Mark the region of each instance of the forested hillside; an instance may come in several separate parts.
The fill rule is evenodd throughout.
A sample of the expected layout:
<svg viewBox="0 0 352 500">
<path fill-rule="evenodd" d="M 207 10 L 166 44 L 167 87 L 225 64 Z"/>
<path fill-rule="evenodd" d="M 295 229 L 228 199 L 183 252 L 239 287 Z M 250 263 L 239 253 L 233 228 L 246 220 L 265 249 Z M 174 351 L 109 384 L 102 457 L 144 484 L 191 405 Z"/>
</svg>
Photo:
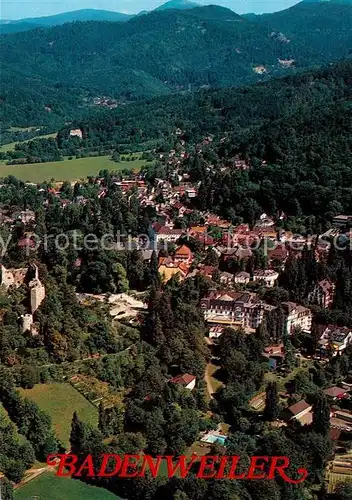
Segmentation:
<svg viewBox="0 0 352 500">
<path fill-rule="evenodd" d="M 103 144 L 114 146 L 121 144 L 139 145 L 147 141 L 172 140 L 176 127 L 183 131 L 186 140 L 199 141 L 207 134 L 214 134 L 219 138 L 229 132 L 234 136 L 234 144 L 240 149 L 247 149 L 252 152 L 261 145 L 264 139 L 278 140 L 281 146 L 279 155 L 283 157 L 293 147 L 285 133 L 279 133 L 281 129 L 295 130 L 297 140 L 308 143 L 308 138 L 324 136 L 326 141 L 331 137 L 343 136 L 349 130 L 342 125 L 344 120 L 348 123 L 351 110 L 350 102 L 352 95 L 352 62 L 338 63 L 329 68 L 292 77 L 281 78 L 239 89 L 202 90 L 191 95 L 177 95 L 158 98 L 134 104 L 81 121 L 77 121 L 75 125 L 81 127 L 84 135 L 81 147 L 93 148 Z M 68 136 L 69 127 L 59 131 L 59 146 L 63 145 Z M 333 122 L 336 128 L 332 130 L 331 123 L 322 117 L 330 115 L 335 116 Z"/>
<path fill-rule="evenodd" d="M 263 210 L 273 214 L 279 208 L 298 216 L 302 214 L 322 218 L 327 210 L 349 213 L 352 209 L 351 173 L 352 127 L 352 63 L 341 63 L 327 69 L 256 85 L 241 89 L 226 89 L 196 92 L 191 100 L 186 96 L 165 97 L 127 106 L 123 111 L 119 110 L 75 123 L 83 132 L 83 141 L 69 138 L 69 128 L 62 128 L 57 139 L 31 141 L 18 146 L 8 157 L 13 163 L 37 158 L 39 162 L 58 159 L 63 155 L 86 155 L 94 151 L 109 152 L 158 148 L 163 152 L 174 148 L 179 138 L 175 133 L 178 127 L 192 155 L 188 161 L 188 169 L 194 181 L 203 181 L 197 202 L 202 210 L 213 209 L 232 220 L 235 213 L 246 220 L 255 219 Z M 246 159 L 253 168 L 244 172 L 229 168 L 237 155 Z M 206 134 L 214 135 L 210 146 L 203 143 Z M 199 143 L 195 151 L 194 143 Z"/>
<path fill-rule="evenodd" d="M 166 10 L 136 17 L 125 23 L 95 22 L 76 23 L 2 36 L 0 40 L 2 63 L 2 114 L 5 124 L 18 126 L 39 125 L 70 120 L 81 114 L 83 108 L 91 105 L 94 97 L 104 95 L 118 99 L 120 103 L 180 91 L 196 90 L 205 86 L 217 87 L 236 86 L 253 83 L 325 63 L 331 60 L 350 57 L 352 25 L 350 21 L 351 7 L 342 5 L 306 5 L 307 12 L 299 5 L 281 13 L 282 18 L 274 24 L 251 22 L 223 7 L 212 6 L 182 10 Z M 327 30 L 324 23 L 328 15 L 332 26 Z"/>
</svg>

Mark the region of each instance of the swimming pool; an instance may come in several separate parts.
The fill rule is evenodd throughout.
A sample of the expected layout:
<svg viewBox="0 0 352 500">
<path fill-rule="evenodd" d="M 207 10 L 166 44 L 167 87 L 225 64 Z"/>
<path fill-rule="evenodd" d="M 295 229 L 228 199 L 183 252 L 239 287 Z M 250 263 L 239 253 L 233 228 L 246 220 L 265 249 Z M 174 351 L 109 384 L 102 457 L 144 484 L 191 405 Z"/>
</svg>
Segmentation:
<svg viewBox="0 0 352 500">
<path fill-rule="evenodd" d="M 224 445 L 227 438 L 226 436 L 220 435 L 209 434 L 203 438 L 202 441 L 209 443 L 215 443 L 217 442 L 219 444 Z"/>
</svg>

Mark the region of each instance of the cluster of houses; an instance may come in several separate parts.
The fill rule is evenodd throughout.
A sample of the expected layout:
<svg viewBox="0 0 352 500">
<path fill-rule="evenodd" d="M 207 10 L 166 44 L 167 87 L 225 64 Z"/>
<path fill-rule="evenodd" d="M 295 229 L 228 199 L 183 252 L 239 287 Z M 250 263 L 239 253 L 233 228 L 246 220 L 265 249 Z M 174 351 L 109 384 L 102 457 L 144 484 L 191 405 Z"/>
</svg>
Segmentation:
<svg viewBox="0 0 352 500">
<path fill-rule="evenodd" d="M 160 154 L 159 161 L 169 167 L 169 179 L 156 179 L 153 186 L 148 185 L 142 173 L 123 178 L 114 175 L 109 181 L 117 186 L 128 198 L 134 192 L 142 206 L 154 207 L 157 218 L 152 227 L 152 240 L 148 248 L 143 248 L 143 260 L 150 260 L 153 250 L 163 248 L 169 250 L 159 256 L 158 269 L 163 281 L 168 281 L 176 274 L 180 280 L 199 274 L 216 282 L 216 287 L 202 301 L 201 305 L 211 338 L 218 338 L 226 326 L 240 326 L 249 332 L 254 331 L 261 323 L 266 313 L 276 308 L 260 299 L 254 291 L 257 283 L 268 288 L 275 287 L 287 260 L 292 256 L 299 259 L 304 246 L 311 243 L 317 261 L 325 260 L 331 244 L 321 237 L 298 236 L 289 231 L 278 229 L 277 224 L 287 217 L 282 211 L 273 216 L 262 213 L 252 228 L 246 223 L 235 225 L 214 213 L 197 211 L 197 224 L 191 224 L 194 200 L 198 195 L 200 183 L 192 184 L 188 173 L 184 171 L 183 164 L 189 157 L 182 135 L 182 130 L 178 129 L 175 133 L 179 138 L 177 146 L 166 154 Z M 321 357 L 343 351 L 352 340 L 350 328 L 326 325 L 320 333 L 317 355 Z M 285 329 L 289 335 L 297 328 L 307 332 L 312 332 L 312 313 L 310 308 L 293 302 L 281 302 L 285 317 Z M 306 304 L 315 304 L 323 308 L 330 308 L 334 300 L 335 286 L 328 278 L 316 283 L 306 299 Z M 12 223 L 18 221 L 29 224 L 35 221 L 34 212 L 27 210 L 16 213 L 0 213 L 1 223 Z M 257 244 L 266 250 L 266 268 L 249 269 L 247 263 L 254 255 L 253 247 Z M 63 207 L 73 203 L 83 204 L 87 201 L 81 195 L 72 200 L 66 200 L 58 187 L 49 189 L 50 195 L 57 197 Z M 250 168 L 249 161 L 236 156 L 229 163 L 228 168 L 243 170 Z M 104 179 L 98 177 L 94 179 L 98 198 L 104 198 L 109 191 Z M 346 227 L 352 220 L 352 216 L 340 215 L 334 218 L 334 225 L 339 235 L 339 227 Z M 218 260 L 218 264 L 209 265 L 203 261 L 204 254 L 211 247 Z M 212 142 L 212 137 L 207 137 L 196 147 L 199 152 Z M 70 136 L 82 139 L 83 133 L 81 129 L 71 129 Z M 20 245 L 30 244 L 30 236 L 20 241 Z"/>
<path fill-rule="evenodd" d="M 332 386 L 322 391 L 324 392 L 331 404 L 330 423 L 331 428 L 349 432 L 352 431 L 352 411 L 348 410 L 343 410 L 336 405 L 336 402 L 343 399 L 350 399 L 351 395 L 350 391 L 351 387 L 351 383 L 342 382 L 341 387 L 337 386 Z M 303 425 L 308 425 L 312 423 L 313 419 L 313 406 L 305 400 L 301 400 L 286 408 L 282 413 L 281 417 L 285 422 L 296 421 Z"/>
</svg>

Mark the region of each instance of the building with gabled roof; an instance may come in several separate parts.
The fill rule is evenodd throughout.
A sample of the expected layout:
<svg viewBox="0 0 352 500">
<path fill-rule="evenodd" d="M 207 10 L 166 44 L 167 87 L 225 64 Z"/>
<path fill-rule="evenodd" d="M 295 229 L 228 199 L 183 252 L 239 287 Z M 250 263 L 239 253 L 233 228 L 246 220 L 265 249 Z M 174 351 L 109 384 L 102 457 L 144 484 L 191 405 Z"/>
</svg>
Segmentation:
<svg viewBox="0 0 352 500">
<path fill-rule="evenodd" d="M 184 262 L 188 264 L 191 264 L 193 260 L 193 255 L 190 249 L 184 244 L 183 244 L 176 249 L 174 256 L 174 260 L 177 262 Z"/>
<path fill-rule="evenodd" d="M 286 330 L 288 335 L 292 334 L 295 328 L 300 328 L 304 331 L 309 332 L 311 331 L 312 321 L 312 313 L 310 309 L 293 302 L 288 301 L 286 302 L 282 302 L 281 305 L 284 311 L 286 322 Z"/>
<path fill-rule="evenodd" d="M 175 384 L 181 385 L 185 388 L 191 390 L 193 390 L 195 386 L 196 382 L 196 377 L 190 374 L 186 373 L 184 374 L 180 374 L 172 378 L 169 382 Z"/>
<path fill-rule="evenodd" d="M 318 343 L 318 346 L 316 354 L 323 358 L 327 357 L 330 353 L 334 356 L 344 351 L 352 342 L 352 328 L 346 327 L 341 327 L 336 325 L 318 326 L 318 332 L 320 336 Z"/>
</svg>

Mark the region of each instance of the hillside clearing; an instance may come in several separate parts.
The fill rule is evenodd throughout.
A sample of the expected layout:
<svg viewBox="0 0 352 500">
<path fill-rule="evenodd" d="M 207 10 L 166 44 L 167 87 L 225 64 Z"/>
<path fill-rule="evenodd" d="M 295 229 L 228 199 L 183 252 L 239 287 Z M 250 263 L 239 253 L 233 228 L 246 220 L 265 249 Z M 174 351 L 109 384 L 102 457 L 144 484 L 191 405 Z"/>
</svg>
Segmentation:
<svg viewBox="0 0 352 500">
<path fill-rule="evenodd" d="M 57 133 L 50 133 L 52 134 L 41 135 L 24 141 L 8 143 L 1 146 L 0 147 L 0 152 L 5 153 L 3 152 L 12 151 L 15 149 L 15 145 L 21 143 L 25 143 L 33 140 L 40 139 L 55 138 L 57 135 Z"/>
<path fill-rule="evenodd" d="M 66 180 L 73 181 L 83 179 L 89 176 L 98 174 L 100 170 L 119 171 L 126 169 L 131 170 L 140 170 L 145 163 L 145 160 L 123 161 L 117 163 L 112 161 L 109 156 L 97 156 L 70 160 L 66 159 L 62 161 L 51 162 L 19 165 L 8 165 L 0 164 L 0 177 L 2 178 L 11 175 L 23 181 L 34 182 L 38 183 L 51 180 L 62 181 Z"/>
<path fill-rule="evenodd" d="M 34 401 L 44 411 L 51 417 L 54 430 L 57 436 L 67 448 L 68 447 L 72 415 L 75 410 L 81 419 L 85 422 L 97 427 L 98 419 L 98 411 L 87 399 L 68 383 L 53 383 L 51 384 L 37 384 L 33 389 L 20 389 L 21 395 Z"/>
</svg>

